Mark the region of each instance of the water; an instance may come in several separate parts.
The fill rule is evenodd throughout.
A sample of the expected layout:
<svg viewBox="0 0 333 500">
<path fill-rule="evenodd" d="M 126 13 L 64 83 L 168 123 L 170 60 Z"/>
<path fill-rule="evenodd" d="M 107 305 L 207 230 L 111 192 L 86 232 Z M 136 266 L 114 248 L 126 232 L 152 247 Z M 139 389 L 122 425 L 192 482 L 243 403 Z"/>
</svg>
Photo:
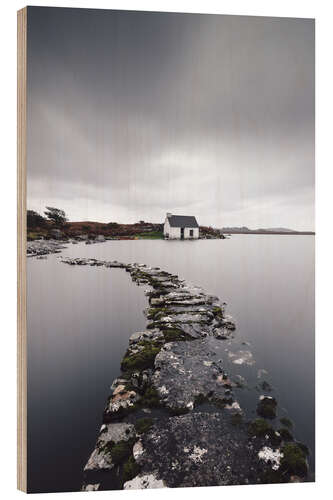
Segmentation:
<svg viewBox="0 0 333 500">
<path fill-rule="evenodd" d="M 146 304 L 143 289 L 135 286 L 124 270 L 63 265 L 54 254 L 46 260 L 28 259 L 28 416 L 28 469 L 30 491 L 67 491 L 80 489 L 82 469 L 94 444 L 111 382 L 119 372 L 120 361 L 127 347 L 129 334 L 144 328 L 146 322 L 142 312 Z M 314 475 L 314 242 L 313 236 L 261 235 L 235 235 L 226 240 L 170 241 L 157 240 L 115 241 L 93 245 L 69 245 L 63 255 L 145 263 L 160 267 L 204 288 L 206 292 L 215 294 L 228 303 L 227 312 L 233 316 L 237 325 L 235 342 L 222 342 L 217 356 L 230 365 L 232 372 L 245 377 L 252 391 L 238 391 L 237 397 L 249 416 L 254 416 L 257 395 L 253 398 L 253 390 L 263 379 L 270 383 L 278 400 L 281 416 L 288 416 L 295 424 L 294 433 L 297 439 L 307 444 L 311 451 L 311 471 Z M 251 366 L 234 364 L 231 354 L 239 350 L 248 351 L 253 355 Z"/>
</svg>

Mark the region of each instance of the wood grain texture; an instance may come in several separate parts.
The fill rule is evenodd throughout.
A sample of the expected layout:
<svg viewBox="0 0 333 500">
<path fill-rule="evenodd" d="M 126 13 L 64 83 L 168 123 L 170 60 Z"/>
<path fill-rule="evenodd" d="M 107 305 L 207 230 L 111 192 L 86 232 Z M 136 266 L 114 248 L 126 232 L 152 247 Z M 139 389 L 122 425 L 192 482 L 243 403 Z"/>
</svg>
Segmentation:
<svg viewBox="0 0 333 500">
<path fill-rule="evenodd" d="M 27 7 L 17 12 L 17 192 L 17 228 L 18 232 L 17 259 L 17 274 L 18 278 L 17 289 L 17 371 L 17 381 L 18 385 L 17 398 L 17 488 L 23 491 L 27 492 L 27 348 L 26 293 L 26 162 L 27 140 L 27 101 L 26 97 L 27 85 Z"/>
</svg>

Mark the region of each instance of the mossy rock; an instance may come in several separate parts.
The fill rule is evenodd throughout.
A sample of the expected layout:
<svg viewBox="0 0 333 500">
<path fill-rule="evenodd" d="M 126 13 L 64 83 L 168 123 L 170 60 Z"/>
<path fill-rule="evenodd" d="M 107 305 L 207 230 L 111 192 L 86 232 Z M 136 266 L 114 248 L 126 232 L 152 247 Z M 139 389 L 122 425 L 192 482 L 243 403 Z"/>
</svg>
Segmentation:
<svg viewBox="0 0 333 500">
<path fill-rule="evenodd" d="M 271 469 L 267 469 L 261 476 L 260 479 L 262 484 L 275 484 L 284 483 L 288 482 L 288 477 L 287 477 L 282 473 L 280 469 L 276 471 Z"/>
<path fill-rule="evenodd" d="M 122 477 L 123 483 L 124 483 L 132 479 L 138 475 L 141 469 L 139 465 L 135 462 L 134 456 L 130 456 L 126 463 L 124 464 L 123 468 Z"/>
<path fill-rule="evenodd" d="M 165 341 L 168 342 L 178 341 L 193 340 L 193 337 L 192 337 L 179 328 L 171 328 L 167 329 L 162 329 Z"/>
<path fill-rule="evenodd" d="M 285 441 L 293 441 L 294 438 L 293 437 L 289 430 L 285 428 L 281 428 L 277 431 L 280 435 L 282 440 Z"/>
<path fill-rule="evenodd" d="M 151 320 L 155 320 L 159 319 L 165 315 L 167 314 L 167 309 L 163 307 L 151 307 L 153 308 L 149 308 L 147 315 L 147 319 Z"/>
<path fill-rule="evenodd" d="M 280 422 L 283 426 L 289 428 L 287 429 L 291 429 L 293 427 L 293 423 L 289 418 L 285 417 L 281 417 L 280 420 Z"/>
<path fill-rule="evenodd" d="M 162 406 L 159 395 L 156 389 L 152 386 L 148 386 L 139 403 L 141 407 L 156 408 L 160 408 L 158 407 Z"/>
<path fill-rule="evenodd" d="M 135 426 L 135 430 L 140 434 L 142 434 L 146 433 L 150 429 L 153 424 L 153 419 L 148 417 L 144 418 L 141 418 L 136 421 L 134 425 Z"/>
<path fill-rule="evenodd" d="M 257 418 L 249 424 L 248 430 L 251 435 L 254 436 L 264 436 L 269 433 L 274 432 L 273 428 L 272 427 L 265 419 L 261 418 Z"/>
<path fill-rule="evenodd" d="M 305 455 L 305 456 L 309 456 L 309 449 L 305 444 L 298 442 L 297 443 L 298 447 L 302 450 Z"/>
<path fill-rule="evenodd" d="M 217 306 L 212 308 L 212 313 L 213 311 L 214 316 L 221 318 L 223 318 L 223 311 L 221 307 L 220 307 Z"/>
<path fill-rule="evenodd" d="M 303 447 L 298 443 L 288 443 L 283 446 L 281 451 L 283 454 L 281 461 L 281 471 L 284 471 L 291 475 L 297 475 L 301 477 L 307 476 L 308 468 L 306 457 L 306 454 Z"/>
<path fill-rule="evenodd" d="M 257 408 L 257 413 L 262 417 L 272 419 L 276 417 L 276 414 L 277 402 L 275 398 L 265 397 L 259 401 Z"/>
<path fill-rule="evenodd" d="M 120 441 L 116 444 L 111 441 L 104 446 L 104 452 L 110 455 L 113 464 L 117 465 L 122 463 L 126 460 L 132 455 L 132 451 L 135 439 L 131 439 L 126 441 Z"/>
<path fill-rule="evenodd" d="M 155 358 L 159 352 L 162 346 L 160 345 L 155 345 L 151 343 L 146 342 L 143 350 L 138 353 L 134 354 L 130 356 L 126 353 L 126 354 L 122 361 L 121 365 L 121 369 L 126 372 L 131 372 L 137 370 L 142 370 L 147 369 L 153 367 Z"/>
</svg>

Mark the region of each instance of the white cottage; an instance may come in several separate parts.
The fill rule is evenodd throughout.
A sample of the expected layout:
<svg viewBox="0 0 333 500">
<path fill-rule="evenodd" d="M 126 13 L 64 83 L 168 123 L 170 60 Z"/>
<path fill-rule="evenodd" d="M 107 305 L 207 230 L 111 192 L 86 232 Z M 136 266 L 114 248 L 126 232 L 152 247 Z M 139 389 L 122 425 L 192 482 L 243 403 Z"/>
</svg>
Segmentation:
<svg viewBox="0 0 333 500">
<path fill-rule="evenodd" d="M 199 226 L 195 217 L 194 216 L 190 216 L 174 215 L 167 212 L 164 224 L 164 239 L 199 239 Z"/>
</svg>

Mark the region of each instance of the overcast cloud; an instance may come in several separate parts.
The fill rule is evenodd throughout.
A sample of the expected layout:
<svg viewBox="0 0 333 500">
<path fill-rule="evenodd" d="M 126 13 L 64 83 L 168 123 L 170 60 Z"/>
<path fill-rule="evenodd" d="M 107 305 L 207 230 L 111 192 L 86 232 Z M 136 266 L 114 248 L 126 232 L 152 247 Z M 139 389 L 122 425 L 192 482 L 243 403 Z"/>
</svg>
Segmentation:
<svg viewBox="0 0 333 500">
<path fill-rule="evenodd" d="M 134 222 L 140 219 L 161 222 L 166 211 L 197 216 L 199 223 L 214 226 L 286 227 L 314 230 L 314 24 L 313 20 L 203 15 L 148 13 L 32 7 L 28 13 L 28 208 L 43 212 L 45 205 L 56 206 L 65 210 L 71 220 Z"/>
</svg>

